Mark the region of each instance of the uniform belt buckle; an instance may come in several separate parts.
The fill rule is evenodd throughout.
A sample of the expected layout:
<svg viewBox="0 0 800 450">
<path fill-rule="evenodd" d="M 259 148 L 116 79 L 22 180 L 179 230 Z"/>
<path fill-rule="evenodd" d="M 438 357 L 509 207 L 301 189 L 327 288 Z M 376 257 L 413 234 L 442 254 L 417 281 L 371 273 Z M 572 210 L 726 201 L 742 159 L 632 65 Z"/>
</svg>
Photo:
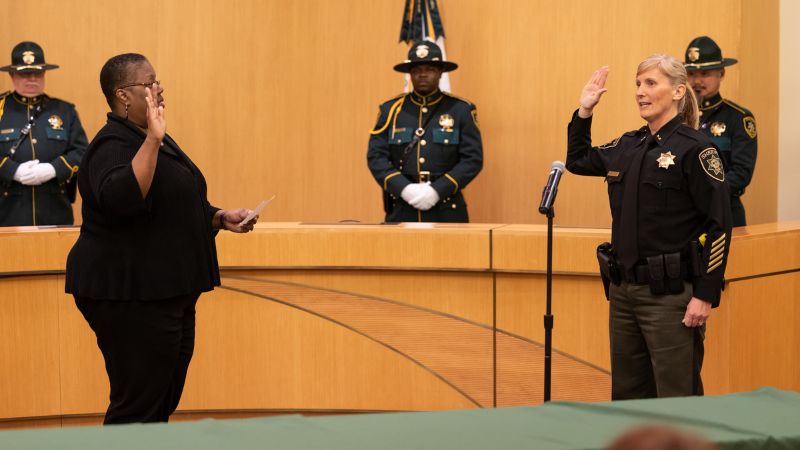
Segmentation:
<svg viewBox="0 0 800 450">
<path fill-rule="evenodd" d="M 419 174 L 419 182 L 422 183 L 426 183 L 430 182 L 430 171 L 420 171 Z"/>
</svg>

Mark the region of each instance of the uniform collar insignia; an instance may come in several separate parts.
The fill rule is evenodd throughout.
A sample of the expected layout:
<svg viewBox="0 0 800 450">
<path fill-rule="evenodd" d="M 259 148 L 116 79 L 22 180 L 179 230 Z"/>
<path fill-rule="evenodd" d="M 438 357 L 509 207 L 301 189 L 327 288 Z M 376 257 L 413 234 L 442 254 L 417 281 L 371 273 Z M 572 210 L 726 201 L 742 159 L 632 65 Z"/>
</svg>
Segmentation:
<svg viewBox="0 0 800 450">
<path fill-rule="evenodd" d="M 667 123 L 660 128 L 653 136 L 653 140 L 657 142 L 662 147 L 669 138 L 680 126 L 683 122 L 683 117 L 680 113 L 672 119 Z"/>
<path fill-rule="evenodd" d="M 411 93 L 411 97 L 414 102 L 418 104 L 429 104 L 441 98 L 443 94 L 440 90 L 436 89 L 434 92 L 426 96 L 421 95 L 416 92 L 415 91 Z"/>
<path fill-rule="evenodd" d="M 38 104 L 41 100 L 45 96 L 41 95 L 34 97 L 25 97 L 21 95 L 14 91 L 13 96 L 16 101 L 24 105 L 33 105 Z"/>
<path fill-rule="evenodd" d="M 665 153 L 662 152 L 660 156 L 657 160 L 659 168 L 668 169 L 670 165 L 675 165 L 674 161 L 676 156 L 671 153 L 671 151 L 668 151 Z"/>
<path fill-rule="evenodd" d="M 706 111 L 715 108 L 721 104 L 722 98 L 718 91 L 716 94 L 710 97 L 703 99 L 699 107 L 701 111 Z"/>
</svg>

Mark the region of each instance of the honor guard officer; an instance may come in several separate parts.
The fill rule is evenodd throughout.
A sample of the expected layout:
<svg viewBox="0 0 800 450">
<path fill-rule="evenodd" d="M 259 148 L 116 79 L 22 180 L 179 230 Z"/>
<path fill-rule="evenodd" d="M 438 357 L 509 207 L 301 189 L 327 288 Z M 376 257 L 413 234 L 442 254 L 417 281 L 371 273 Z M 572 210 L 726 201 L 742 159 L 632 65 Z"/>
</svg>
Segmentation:
<svg viewBox="0 0 800 450">
<path fill-rule="evenodd" d="M 1 71 L 9 72 L 15 90 L 0 95 L 0 226 L 51 225 L 72 224 L 74 220 L 71 203 L 75 200 L 76 176 L 81 158 L 87 146 L 87 139 L 73 104 L 44 95 L 45 72 L 60 67 L 53 64 L 47 64 L 41 47 L 33 42 L 21 42 L 12 49 L 11 65 L 0 67 Z"/>
<path fill-rule="evenodd" d="M 757 137 L 756 124 L 753 114 L 745 108 L 727 99 L 723 99 L 719 93 L 720 85 L 725 75 L 725 67 L 736 64 L 738 60 L 731 58 L 723 58 L 720 47 L 710 37 L 702 36 L 695 39 L 688 45 L 685 56 L 685 66 L 689 76 L 690 84 L 698 97 L 701 115 L 700 120 L 700 130 L 710 137 L 719 150 L 726 169 L 725 177 L 731 189 L 731 204 L 733 219 L 733 226 L 746 226 L 745 210 L 740 198 L 751 181 L 757 157 Z"/>
<path fill-rule="evenodd" d="M 469 102 L 439 90 L 439 80 L 442 73 L 456 69 L 458 64 L 443 60 L 440 48 L 432 41 L 415 42 L 409 51 L 407 60 L 393 68 L 398 72 L 409 73 L 413 86 L 413 92 L 401 95 L 381 105 L 377 122 L 371 133 L 367 155 L 368 166 L 384 193 L 385 221 L 390 222 L 469 222 L 468 213 L 462 191 L 482 169 L 482 143 L 475 106 Z"/>
<path fill-rule="evenodd" d="M 730 196 L 721 159 L 709 139 L 696 129 L 698 109 L 683 63 L 669 55 L 654 55 L 639 64 L 636 79 L 636 99 L 640 115 L 648 124 L 638 130 L 627 132 L 605 146 L 592 146 L 591 128 L 593 111 L 605 91 L 608 67 L 597 70 L 581 92 L 580 107 L 573 116 L 568 129 L 567 169 L 574 174 L 604 177 L 607 185 L 612 218 L 612 252 L 605 243 L 597 250 L 610 304 L 610 333 L 613 400 L 641 398 L 701 395 L 703 390 L 700 374 L 703 360 L 705 324 L 712 308 L 719 305 L 731 234 Z"/>
</svg>

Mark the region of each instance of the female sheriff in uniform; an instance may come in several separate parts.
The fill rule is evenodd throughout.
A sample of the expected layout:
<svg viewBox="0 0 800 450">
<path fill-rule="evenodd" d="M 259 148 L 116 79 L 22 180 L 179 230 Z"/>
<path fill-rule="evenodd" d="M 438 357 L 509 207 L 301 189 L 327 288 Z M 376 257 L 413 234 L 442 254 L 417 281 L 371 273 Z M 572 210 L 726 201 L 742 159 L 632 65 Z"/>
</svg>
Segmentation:
<svg viewBox="0 0 800 450">
<path fill-rule="evenodd" d="M 34 42 L 22 42 L 12 49 L 12 65 L 0 67 L 0 71 L 9 72 L 14 86 L 14 91 L 0 95 L 0 226 L 51 225 L 73 224 L 73 213 L 71 204 L 75 198 L 75 177 L 88 142 L 74 105 L 44 94 L 45 72 L 60 67 L 45 62 L 43 49 Z"/>
<path fill-rule="evenodd" d="M 709 139 L 698 130 L 698 109 L 694 94 L 687 84 L 687 73 L 682 63 L 668 55 L 654 55 L 639 64 L 636 79 L 636 99 L 640 115 L 647 123 L 644 127 L 624 134 L 606 145 L 593 147 L 591 141 L 592 112 L 605 90 L 608 67 L 597 70 L 581 92 L 579 108 L 574 114 L 568 129 L 567 169 L 574 174 L 606 177 L 612 216 L 612 243 L 615 254 L 615 275 L 609 288 L 612 383 L 612 399 L 623 399 L 699 395 L 703 393 L 700 371 L 702 365 L 705 324 L 712 307 L 718 307 L 730 240 L 731 218 L 728 187 L 721 159 Z"/>
<path fill-rule="evenodd" d="M 367 158 L 370 171 L 384 192 L 384 206 L 387 222 L 468 222 L 469 218 L 462 190 L 475 178 L 482 168 L 482 144 L 475 105 L 439 90 L 439 80 L 443 72 L 454 70 L 458 67 L 455 63 L 443 60 L 441 50 L 434 42 L 416 42 L 411 48 L 406 61 L 393 67 L 397 71 L 410 74 L 414 89 L 412 93 L 401 95 L 381 105 L 377 123 L 371 133 Z"/>
</svg>

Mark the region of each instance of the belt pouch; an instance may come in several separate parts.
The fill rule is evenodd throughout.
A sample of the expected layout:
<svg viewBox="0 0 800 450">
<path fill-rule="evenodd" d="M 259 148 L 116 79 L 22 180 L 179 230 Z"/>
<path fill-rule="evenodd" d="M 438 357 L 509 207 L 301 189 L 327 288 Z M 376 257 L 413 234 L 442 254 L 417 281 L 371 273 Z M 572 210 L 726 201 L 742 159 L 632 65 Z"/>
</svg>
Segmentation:
<svg viewBox="0 0 800 450">
<path fill-rule="evenodd" d="M 683 292 L 684 288 L 683 279 L 681 276 L 681 268 L 680 253 L 676 252 L 677 253 L 664 254 L 664 259 L 667 290 L 672 294 L 678 294 Z"/>
<path fill-rule="evenodd" d="M 647 263 L 649 278 L 649 284 L 652 295 L 662 295 L 666 294 L 664 259 L 663 255 L 657 255 L 655 256 L 647 257 Z"/>
</svg>

